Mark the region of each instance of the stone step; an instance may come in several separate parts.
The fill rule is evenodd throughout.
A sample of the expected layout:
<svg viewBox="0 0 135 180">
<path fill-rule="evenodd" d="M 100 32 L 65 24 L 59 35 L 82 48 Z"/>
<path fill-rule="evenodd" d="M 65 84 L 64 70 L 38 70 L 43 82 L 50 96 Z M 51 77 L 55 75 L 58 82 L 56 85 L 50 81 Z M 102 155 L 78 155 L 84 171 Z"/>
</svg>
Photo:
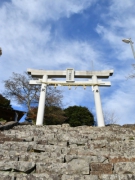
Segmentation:
<svg viewBox="0 0 135 180">
<path fill-rule="evenodd" d="M 36 165 L 34 162 L 30 162 L 18 161 L 0 161 L 0 171 L 8 171 L 10 172 L 15 171 L 20 172 L 29 173 L 33 171 L 35 169 Z"/>
<path fill-rule="evenodd" d="M 135 133 L 135 128 L 123 127 L 118 126 L 98 127 L 94 127 L 82 126 L 74 128 L 70 126 L 66 124 L 65 125 L 51 126 L 34 126 L 30 125 L 20 126 L 14 126 L 12 129 L 0 131 L 0 175 L 2 179 L 22 180 L 29 179 L 68 180 L 85 180 L 89 179 L 94 180 L 124 180 L 135 179 L 135 139 L 134 141 Z"/>
<path fill-rule="evenodd" d="M 4 180 L 135 180 L 135 175 L 130 174 L 116 175 L 118 174 L 112 175 L 99 175 L 101 176 L 95 175 L 65 175 L 59 176 L 56 174 L 47 174 L 49 173 L 38 174 L 36 173 L 28 175 L 24 174 L 15 174 L 5 175 L 2 173 L 0 173 L 1 179 Z"/>
<path fill-rule="evenodd" d="M 53 162 L 34 162 L 22 161 L 0 161 L 0 173 L 2 173 L 4 171 L 11 173 L 11 172 L 15 172 L 17 173 L 22 172 L 28 174 L 34 172 L 39 174 L 42 173 L 56 174 L 59 176 L 64 174 L 69 175 L 73 175 L 77 174 L 82 175 L 97 175 L 99 176 L 105 174 L 111 175 L 118 174 L 118 175 L 123 174 L 134 174 L 135 176 L 135 171 L 134 166 L 135 168 L 135 162 L 125 162 L 107 163 L 103 162 L 105 163 L 100 162 L 100 163 L 93 162 L 89 163 L 87 159 L 83 159 L 79 158 L 81 159 L 72 159 L 68 162 L 67 163 Z"/>
</svg>

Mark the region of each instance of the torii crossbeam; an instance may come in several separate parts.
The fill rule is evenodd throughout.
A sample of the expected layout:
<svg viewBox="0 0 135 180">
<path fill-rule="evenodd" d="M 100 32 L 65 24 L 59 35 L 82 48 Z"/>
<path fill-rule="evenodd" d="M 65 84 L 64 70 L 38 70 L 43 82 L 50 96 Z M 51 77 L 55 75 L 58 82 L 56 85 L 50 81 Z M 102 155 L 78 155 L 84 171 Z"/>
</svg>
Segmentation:
<svg viewBox="0 0 135 180">
<path fill-rule="evenodd" d="M 31 84 L 41 84 L 41 89 L 37 116 L 36 125 L 43 125 L 44 112 L 46 95 L 46 90 L 47 86 L 55 86 L 55 87 L 59 85 L 64 86 L 83 86 L 84 88 L 87 86 L 92 86 L 93 88 L 95 102 L 97 118 L 97 123 L 99 127 L 104 126 L 105 126 L 104 119 L 103 115 L 101 102 L 99 88 L 98 86 L 111 86 L 111 83 L 106 81 L 98 80 L 98 78 L 100 78 L 104 79 L 109 78 L 109 76 L 113 75 L 113 70 L 99 71 L 74 71 L 74 69 L 73 68 L 69 68 L 64 71 L 57 71 L 59 70 L 54 71 L 42 70 L 28 69 L 27 71 L 32 77 L 39 78 L 38 80 L 32 80 L 28 83 Z M 91 80 L 88 79 L 88 81 L 75 81 L 75 78 L 91 78 Z M 58 81 L 50 79 L 51 78 L 66 78 L 66 81 Z"/>
</svg>

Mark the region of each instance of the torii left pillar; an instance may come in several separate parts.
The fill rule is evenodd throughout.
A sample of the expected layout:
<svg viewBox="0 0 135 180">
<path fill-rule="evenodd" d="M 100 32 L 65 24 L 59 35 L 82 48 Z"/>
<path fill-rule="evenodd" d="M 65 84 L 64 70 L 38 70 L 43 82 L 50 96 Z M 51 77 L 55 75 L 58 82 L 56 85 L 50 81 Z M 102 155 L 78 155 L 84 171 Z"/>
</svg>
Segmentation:
<svg viewBox="0 0 135 180">
<path fill-rule="evenodd" d="M 43 84 L 42 82 L 40 96 L 39 100 L 38 111 L 37 116 L 36 125 L 43 125 L 44 116 L 45 106 L 46 94 L 47 88 L 47 84 Z M 44 75 L 42 80 L 46 82 L 48 77 L 46 76 L 48 75 Z"/>
</svg>

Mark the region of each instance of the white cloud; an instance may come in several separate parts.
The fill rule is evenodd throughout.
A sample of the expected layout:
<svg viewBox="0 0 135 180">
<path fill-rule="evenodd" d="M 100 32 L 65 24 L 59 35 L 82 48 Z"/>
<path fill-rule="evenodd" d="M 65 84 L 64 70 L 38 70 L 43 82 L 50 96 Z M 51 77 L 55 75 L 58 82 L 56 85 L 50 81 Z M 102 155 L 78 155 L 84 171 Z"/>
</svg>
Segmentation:
<svg viewBox="0 0 135 180">
<path fill-rule="evenodd" d="M 70 40 L 62 35 L 60 29 L 56 27 L 57 36 L 53 31 L 53 25 L 59 23 L 61 18 L 70 19 L 72 15 L 83 14 L 84 10 L 93 5 L 97 2 L 98 4 L 102 4 L 100 0 L 56 0 L 58 1 L 50 0 L 12 0 L 12 1 L 4 3 L 0 6 L 0 45 L 3 50 L 3 54 L 0 58 L 0 64 L 1 62 L 0 70 L 1 74 L 0 78 L 0 82 L 8 78 L 12 72 L 16 72 L 21 73 L 29 68 L 52 70 L 59 69 L 64 70 L 69 67 L 73 68 L 76 70 L 96 70 L 115 69 L 114 74 L 110 79 L 112 83 L 111 89 L 101 90 L 101 94 L 103 105 L 106 108 L 110 107 L 116 109 L 119 115 L 123 114 L 123 122 L 126 122 L 126 118 L 130 117 L 130 122 L 133 122 L 134 109 L 132 108 L 135 106 L 133 97 L 133 93 L 129 93 L 134 84 L 135 83 L 127 82 L 125 77 L 131 70 L 130 64 L 133 63 L 133 57 L 130 46 L 125 44 L 121 41 L 123 38 L 127 38 L 131 37 L 135 42 L 135 32 L 134 34 L 135 24 L 134 18 L 135 14 L 135 5 L 134 1 L 130 0 L 123 2 L 123 0 L 111 0 L 106 12 L 102 10 L 102 14 L 97 15 L 99 24 L 93 25 L 96 21 L 94 14 L 97 9 L 91 8 L 87 17 L 88 18 L 93 15 L 89 22 L 92 30 L 96 29 L 96 34 L 89 35 L 93 31 L 87 32 L 88 37 L 93 37 L 89 39 L 86 39 L 70 38 Z M 64 102 L 70 105 L 82 105 L 86 104 L 89 108 L 94 107 L 95 109 L 93 94 L 90 88 L 85 91 L 79 87 L 77 90 L 65 90 L 64 95 Z M 0 89 L 3 90 L 2 83 Z M 62 29 L 63 24 L 60 24 Z"/>
<path fill-rule="evenodd" d="M 84 62 L 80 62 L 81 58 L 86 59 L 89 53 L 91 53 L 91 57 L 97 56 L 92 48 L 86 43 L 76 42 L 68 42 L 66 39 L 62 42 L 55 42 L 53 35 L 51 32 L 51 24 L 47 20 L 63 17 L 73 13 L 80 13 L 84 9 L 89 6 L 96 1 L 89 1 L 85 0 L 75 1 L 72 0 L 68 1 L 64 1 L 60 0 L 56 2 L 52 1 L 47 1 L 41 0 L 40 2 L 36 0 L 25 1 L 17 0 L 12 0 L 12 3 L 6 3 L 1 7 L 0 16 L 1 17 L 0 24 L 1 27 L 0 32 L 1 36 L 0 37 L 1 44 L 3 51 L 3 58 L 6 58 L 6 63 L 4 63 L 4 68 L 0 67 L 1 72 L 4 73 L 4 69 L 7 69 L 8 71 L 6 75 L 7 76 L 14 71 L 21 72 L 25 70 L 29 67 L 34 68 L 56 68 L 59 66 L 58 63 L 61 65 L 66 64 L 70 66 L 80 64 L 80 67 L 86 66 Z M 45 20 L 44 25 L 42 25 L 43 20 Z M 10 72 L 9 70 L 10 65 Z"/>
<path fill-rule="evenodd" d="M 120 124 L 129 123 L 133 123 L 135 122 L 134 115 L 134 109 L 135 105 L 134 100 L 134 89 L 135 85 L 134 80 L 132 81 L 126 79 L 131 72 L 132 70 L 131 64 L 134 63 L 133 55 L 131 49 L 130 45 L 126 44 L 125 45 L 122 41 L 123 38 L 130 38 L 130 36 L 134 42 L 135 40 L 135 35 L 134 31 L 135 27 L 135 20 L 134 22 L 135 10 L 134 12 L 135 5 L 134 1 L 131 0 L 123 2 L 122 0 L 118 1 L 116 0 L 112 0 L 109 7 L 108 8 L 108 13 L 106 14 L 105 15 L 103 11 L 103 16 L 102 22 L 104 23 L 99 23 L 96 28 L 96 31 L 100 36 L 104 42 L 105 43 L 109 45 L 112 49 L 112 53 L 110 54 L 109 54 L 113 59 L 112 63 L 114 66 L 115 71 L 111 81 L 112 81 L 112 86 L 109 91 L 112 93 L 106 96 L 104 95 L 102 100 L 103 104 L 103 109 L 109 111 L 111 110 L 116 112 L 116 114 L 119 118 L 119 122 Z"/>
<path fill-rule="evenodd" d="M 116 92 L 112 94 L 108 100 L 108 98 L 103 100 L 104 103 L 103 108 L 104 110 L 109 111 L 116 112 L 116 116 L 120 118 L 117 119 L 119 120 L 118 123 L 122 125 L 123 124 L 128 123 L 126 124 L 130 123 L 134 123 L 135 121 L 134 117 L 134 113 L 133 113 L 134 111 L 135 103 L 133 99 L 134 99 L 134 94 L 132 90 L 130 89 L 126 92 L 123 91 L 119 89 L 115 91 Z"/>
<path fill-rule="evenodd" d="M 129 14 L 129 9 L 131 14 L 131 12 L 134 12 L 134 8 L 133 8 L 135 5 L 133 0 L 131 0 L 125 1 L 123 4 L 123 0 L 119 0 L 119 2 L 116 0 L 112 0 L 111 3 L 112 1 L 110 8 L 110 13 L 108 13 L 115 16 L 119 15 L 123 15 L 124 16 L 125 15 L 126 17 L 126 13 Z M 116 13 L 118 14 L 115 14 Z"/>
<path fill-rule="evenodd" d="M 100 53 L 93 49 L 93 47 L 88 44 L 89 43 L 77 41 L 73 40 L 75 41 L 62 41 L 58 43 L 56 41 L 53 47 L 52 46 L 50 51 L 48 50 L 45 54 L 45 58 L 46 56 L 49 61 L 49 64 L 46 66 L 50 66 L 51 63 L 53 68 L 54 67 L 63 66 L 63 68 L 72 67 L 79 70 L 89 69 L 92 68 L 91 65 L 92 59 L 96 64 L 96 60 L 99 58 L 100 54 L 99 56 Z"/>
<path fill-rule="evenodd" d="M 123 1 L 121 0 L 119 2 L 116 0 L 112 0 L 111 3 L 111 4 L 108 8 L 108 13 L 103 15 L 103 24 L 98 24 L 96 28 L 96 32 L 104 39 L 104 41 L 108 42 L 110 46 L 114 49 L 114 52 L 116 56 L 119 60 L 125 60 L 128 58 L 133 58 L 133 54 L 132 54 L 130 46 L 129 47 L 121 41 L 125 38 L 130 38 L 135 39 L 135 35 L 134 31 L 135 27 L 135 20 L 134 22 L 135 10 L 134 12 L 135 5 L 134 1 L 130 0 L 123 3 Z"/>
<path fill-rule="evenodd" d="M 27 18 L 31 20 L 32 21 L 36 21 L 51 20 L 57 20 L 61 17 L 70 17 L 70 15 L 74 13 L 78 13 L 82 12 L 85 8 L 89 7 L 92 3 L 96 1 L 97 0 L 77 0 L 79 1 L 71 0 L 64 0 L 66 1 L 60 0 L 55 1 L 53 0 L 40 0 L 40 2 L 37 0 L 28 0 L 30 1 L 25 0 L 21 1 L 22 0 L 12 0 L 13 6 L 19 10 L 24 14 L 28 17 Z"/>
<path fill-rule="evenodd" d="M 72 0 L 66 1 L 60 0 L 56 2 L 52 1 L 53 0 L 48 1 L 42 0 L 40 2 L 36 0 L 23 1 L 19 0 L 12 0 L 11 3 L 4 3 L 1 8 L 0 15 L 1 19 L 0 22 L 1 30 L 0 28 L 1 37 L 0 35 L 1 45 L 3 50 L 3 54 L 1 60 L 3 66 L 0 66 L 0 72 L 5 75 L 0 77 L 1 81 L 10 77 L 12 72 L 16 72 L 21 73 L 28 68 L 43 69 L 65 69 L 68 67 L 72 67 L 77 70 L 86 69 L 92 69 L 91 60 L 96 64 L 99 57 L 99 53 L 91 46 L 86 42 L 75 40 L 70 41 L 60 38 L 59 42 L 53 38 L 53 35 L 51 31 L 51 20 L 57 20 L 62 17 L 69 17 L 73 14 L 80 13 L 85 9 L 95 2 L 95 0 L 87 1 L 89 0 L 82 0 L 76 1 Z M 74 93 L 71 92 L 72 105 L 83 101 L 83 95 L 82 91 L 76 91 L 75 94 L 78 94 L 75 99 Z M 15 107 L 17 106 L 15 102 L 12 103 Z M 3 88 L 1 85 L 1 91 Z M 6 60 L 6 62 L 3 61 Z"/>
</svg>

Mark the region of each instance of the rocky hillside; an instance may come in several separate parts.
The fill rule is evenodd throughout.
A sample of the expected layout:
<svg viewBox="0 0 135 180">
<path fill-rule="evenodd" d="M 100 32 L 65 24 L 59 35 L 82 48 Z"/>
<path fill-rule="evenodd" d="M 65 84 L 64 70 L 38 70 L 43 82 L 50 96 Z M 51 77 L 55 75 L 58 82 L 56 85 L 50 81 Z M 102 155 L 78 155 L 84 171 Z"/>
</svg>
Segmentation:
<svg viewBox="0 0 135 180">
<path fill-rule="evenodd" d="M 15 123 L 10 123 L 4 126 L 0 126 L 0 179 L 3 180 L 135 180 L 135 126 L 118 126 L 96 127 L 82 126 L 74 128 L 70 127 L 66 124 L 55 126 L 49 126 L 19 125 Z"/>
</svg>

